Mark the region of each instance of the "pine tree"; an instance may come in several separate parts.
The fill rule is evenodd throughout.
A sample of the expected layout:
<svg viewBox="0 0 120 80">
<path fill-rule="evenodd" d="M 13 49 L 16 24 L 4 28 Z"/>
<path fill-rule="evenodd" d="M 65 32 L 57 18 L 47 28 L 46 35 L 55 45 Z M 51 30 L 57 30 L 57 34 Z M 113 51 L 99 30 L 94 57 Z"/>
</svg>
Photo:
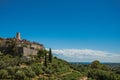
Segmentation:
<svg viewBox="0 0 120 80">
<path fill-rule="evenodd" d="M 50 47 L 49 52 L 49 62 L 52 63 L 52 52 Z"/>
</svg>

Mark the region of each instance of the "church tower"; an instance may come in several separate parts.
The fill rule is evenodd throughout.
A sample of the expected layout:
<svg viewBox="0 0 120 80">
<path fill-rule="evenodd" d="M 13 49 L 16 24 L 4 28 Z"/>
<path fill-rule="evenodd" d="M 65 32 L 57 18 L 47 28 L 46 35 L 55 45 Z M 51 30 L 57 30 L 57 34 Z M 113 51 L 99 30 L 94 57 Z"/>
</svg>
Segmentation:
<svg viewBox="0 0 120 80">
<path fill-rule="evenodd" d="M 21 37 L 19 32 L 17 32 L 16 37 L 16 39 L 21 40 Z"/>
</svg>

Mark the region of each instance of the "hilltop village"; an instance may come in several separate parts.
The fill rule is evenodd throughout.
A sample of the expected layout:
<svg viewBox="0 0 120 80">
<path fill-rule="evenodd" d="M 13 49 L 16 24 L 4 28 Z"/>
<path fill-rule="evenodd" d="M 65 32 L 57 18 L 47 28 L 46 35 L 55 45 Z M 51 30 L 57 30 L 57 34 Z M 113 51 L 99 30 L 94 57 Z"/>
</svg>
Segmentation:
<svg viewBox="0 0 120 80">
<path fill-rule="evenodd" d="M 0 80 L 120 80 L 120 68 L 117 64 L 118 67 L 114 68 L 109 66 L 109 67 L 105 65 L 100 63 L 98 60 L 92 62 L 91 64 L 85 65 L 77 63 L 69 63 L 63 60 L 53 56 L 52 54 L 51 47 L 48 52 L 43 45 L 35 42 L 31 42 L 27 40 L 21 38 L 20 33 L 17 33 L 15 37 L 13 38 L 0 38 Z"/>
<path fill-rule="evenodd" d="M 43 50 L 44 48 L 45 47 L 41 44 L 35 42 L 31 42 L 27 40 L 23 39 L 22 40 L 19 32 L 18 32 L 14 38 L 5 38 L 7 39 L 3 38 L 0 38 L 0 51 L 3 53 L 7 53 L 5 54 L 10 53 L 14 51 L 14 55 L 21 55 L 25 56 L 32 55 L 37 55 L 37 54 L 39 50 Z"/>
</svg>

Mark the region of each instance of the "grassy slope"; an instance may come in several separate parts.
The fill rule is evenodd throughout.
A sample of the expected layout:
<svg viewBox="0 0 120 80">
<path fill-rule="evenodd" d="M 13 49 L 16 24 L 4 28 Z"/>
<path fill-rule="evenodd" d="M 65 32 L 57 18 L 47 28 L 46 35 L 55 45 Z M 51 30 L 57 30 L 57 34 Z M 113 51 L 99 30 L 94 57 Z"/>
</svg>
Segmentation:
<svg viewBox="0 0 120 80">
<path fill-rule="evenodd" d="M 43 79 L 48 79 L 49 80 L 49 79 L 53 80 L 57 79 L 64 80 L 79 80 L 79 79 L 81 76 L 80 72 L 77 71 L 72 69 L 69 64 L 68 62 L 67 64 L 67 62 L 60 59 L 54 58 L 52 63 L 48 65 L 49 66 L 45 69 L 49 71 L 48 72 L 47 74 L 45 70 L 44 73 L 45 74 L 41 74 L 35 78 L 33 79 L 37 79 L 35 80 L 40 79 L 40 80 Z M 50 72 L 52 73 L 49 73 Z"/>
<path fill-rule="evenodd" d="M 36 80 L 79 80 L 80 76 L 81 78 L 81 73 L 71 68 L 71 67 L 68 62 L 62 60 L 57 58 L 53 58 L 52 64 L 51 62 L 50 64 L 48 60 L 47 67 L 44 66 L 44 63 L 41 63 L 39 59 L 32 60 L 30 61 L 22 60 L 18 57 L 14 57 L 7 55 L 1 55 L 0 58 L 0 79 L 8 79 L 27 80 L 31 79 Z"/>
</svg>

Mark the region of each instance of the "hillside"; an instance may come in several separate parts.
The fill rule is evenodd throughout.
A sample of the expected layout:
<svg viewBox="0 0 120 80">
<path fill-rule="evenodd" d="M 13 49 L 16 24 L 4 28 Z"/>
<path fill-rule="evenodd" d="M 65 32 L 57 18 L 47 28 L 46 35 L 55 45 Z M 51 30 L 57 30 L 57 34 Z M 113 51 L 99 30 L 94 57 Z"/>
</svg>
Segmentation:
<svg viewBox="0 0 120 80">
<path fill-rule="evenodd" d="M 58 57 L 53 57 L 51 47 L 48 52 L 43 45 L 38 43 L 29 41 L 24 39 L 21 39 L 20 33 L 17 33 L 15 37 L 13 38 L 0 38 L 0 79 L 21 80 L 31 80 L 29 79 L 36 80 L 65 80 L 76 79 L 80 80 L 79 79 L 81 75 L 80 72 L 77 71 L 72 69 L 70 66 L 71 65 L 67 62 L 57 58 Z"/>
<path fill-rule="evenodd" d="M 82 72 L 80 73 L 88 77 L 89 80 L 120 80 L 120 66 L 118 62 L 118 64 L 114 63 L 116 64 L 111 63 L 113 64 L 108 63 L 110 64 L 103 64 L 101 63 L 97 60 L 93 61 L 93 62 L 89 64 L 77 63 L 71 63 L 72 67 L 76 70 L 80 72 Z"/>
<path fill-rule="evenodd" d="M 70 80 L 72 79 L 76 80 L 80 80 L 79 79 L 81 76 L 80 72 L 77 71 L 72 69 L 68 63 L 62 60 L 55 57 L 52 59 L 52 63 L 47 62 L 47 66 L 44 65 L 44 61 L 43 63 L 41 62 L 40 61 L 37 56 L 35 57 L 34 55 L 34 59 L 28 60 L 24 60 L 19 57 L 14 57 L 10 55 L 5 55 L 1 54 L 0 57 L 0 79 L 8 79 L 17 80 L 15 79 L 20 80 L 28 80 L 32 79 L 33 80 Z"/>
<path fill-rule="evenodd" d="M 111 64 L 108 66 L 105 65 L 100 63 L 98 60 L 94 61 L 90 64 L 85 65 L 81 64 L 79 64 L 69 63 L 63 60 L 53 56 L 51 47 L 49 50 L 46 50 L 44 46 L 41 44 L 35 42 L 31 42 L 27 40 L 21 39 L 20 34 L 21 33 L 17 33 L 16 38 L 10 38 L 4 39 L 6 38 L 0 38 L 0 80 L 7 80 L 5 79 L 14 80 L 120 80 L 120 66 L 118 65 L 114 66 Z"/>
</svg>

